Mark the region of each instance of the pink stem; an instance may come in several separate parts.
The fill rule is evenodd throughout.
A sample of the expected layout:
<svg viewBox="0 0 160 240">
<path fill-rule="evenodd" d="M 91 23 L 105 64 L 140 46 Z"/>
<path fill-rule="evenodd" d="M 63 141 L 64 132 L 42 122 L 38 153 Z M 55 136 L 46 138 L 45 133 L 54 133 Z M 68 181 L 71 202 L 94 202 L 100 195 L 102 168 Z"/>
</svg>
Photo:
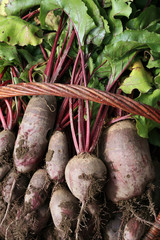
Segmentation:
<svg viewBox="0 0 160 240">
<path fill-rule="evenodd" d="M 61 19 L 59 25 L 57 33 L 55 39 L 51 52 L 51 55 L 50 56 L 44 72 L 47 78 L 45 82 L 49 82 L 51 74 L 53 68 L 53 64 L 55 56 L 57 43 L 60 35 L 61 28 L 64 15 L 64 13 L 62 13 Z"/>
<path fill-rule="evenodd" d="M 56 129 L 60 127 L 58 126 L 65 123 L 63 122 L 66 121 L 67 117 L 68 119 L 69 113 L 67 113 L 65 117 L 63 117 L 64 115 L 66 110 L 67 104 L 68 106 L 69 99 L 67 98 L 65 98 L 62 103 L 60 108 L 59 113 L 57 120 Z M 74 65 L 71 79 L 71 83 L 72 85 L 74 81 L 74 84 L 78 84 L 78 82 L 80 79 L 77 80 L 77 82 L 75 82 L 75 78 L 73 77 L 75 74 L 76 69 L 78 62 L 80 54 L 79 52 L 78 52 Z M 74 105 L 73 108 L 74 110 L 76 106 L 77 108 L 77 104 L 74 108 Z M 77 73 L 80 73 L 79 69 Z M 76 75 L 77 77 L 77 74 Z M 62 119 L 63 118 L 63 121 Z"/>
<path fill-rule="evenodd" d="M 89 102 L 90 101 L 86 100 L 86 109 L 87 119 L 86 123 L 87 121 L 86 132 L 86 136 L 85 147 L 85 151 L 88 152 L 90 145 L 90 115 Z M 81 56 L 82 64 L 82 68 L 84 79 L 84 85 L 86 86 L 87 84 L 85 70 L 84 66 L 84 62 L 83 55 L 81 55 L 82 57 Z"/>
<path fill-rule="evenodd" d="M 12 65 L 11 68 L 11 69 L 13 77 L 17 77 L 16 70 Z M 12 81 L 14 84 L 13 80 Z M 17 69 L 17 71 L 18 71 L 18 70 Z"/>
<path fill-rule="evenodd" d="M 17 67 L 13 66 L 13 68 L 15 71 L 15 77 L 19 77 L 19 75 L 20 75 L 18 70 Z"/>
<path fill-rule="evenodd" d="M 112 124 L 122 120 L 131 119 L 132 118 L 130 114 L 126 115 L 121 117 L 115 118 L 108 122 L 107 124 L 108 126 Z"/>
<path fill-rule="evenodd" d="M 21 104 L 20 98 L 18 98 L 18 106 L 15 113 L 13 117 L 14 121 L 13 119 L 13 126 L 16 124 L 19 117 L 20 116 Z"/>
<path fill-rule="evenodd" d="M 1 86 L 5 86 L 6 84 L 6 86 L 11 83 L 12 83 L 12 80 L 8 80 L 6 81 L 1 84 L 0 85 Z"/>
<path fill-rule="evenodd" d="M 102 115 L 102 111 L 104 107 L 104 105 L 100 105 L 100 107 L 95 121 L 92 129 L 91 136 L 91 141 L 93 139 L 96 129 L 98 125 L 99 121 L 102 116 L 100 115 Z"/>
<path fill-rule="evenodd" d="M 71 130 L 73 141 L 77 154 L 81 153 L 80 152 L 77 140 L 74 126 L 73 115 L 73 109 L 72 104 L 73 106 L 73 102 L 72 98 L 69 98 L 69 106 L 70 122 Z M 71 84 L 75 83 L 74 82 L 74 79 L 77 66 L 79 58 L 79 51 L 76 57 L 72 72 L 71 80 Z"/>
<path fill-rule="evenodd" d="M 98 141 L 100 133 L 101 133 L 101 129 L 104 123 L 105 118 L 109 107 L 107 106 L 101 105 L 97 116 L 92 130 L 91 136 L 92 142 L 91 146 L 89 150 L 89 152 L 92 152 L 94 149 Z M 106 91 L 111 91 L 111 88 L 113 93 L 114 89 L 112 89 L 113 87 L 118 80 L 121 75 L 127 68 L 137 53 L 130 59 L 130 60 L 127 64 L 122 71 L 115 80 L 111 83 L 112 75 L 112 73 L 110 77 L 110 78 L 106 87 Z"/>
<path fill-rule="evenodd" d="M 8 111 L 7 116 L 7 125 L 9 130 L 11 130 L 13 125 L 13 114 L 11 106 L 8 100 L 9 99 L 5 99 L 5 102 L 7 106 Z"/>
<path fill-rule="evenodd" d="M 84 123 L 83 119 L 84 115 L 83 117 L 82 101 L 81 99 L 78 99 L 78 133 L 79 147 L 80 153 L 84 152 L 84 145 L 85 143 L 83 141 L 84 138 L 83 133 L 83 128 L 82 130 L 83 126 L 82 126 Z"/>
<path fill-rule="evenodd" d="M 60 71 L 62 67 L 67 56 L 72 45 L 74 39 L 75 33 L 73 30 L 72 33 L 67 45 L 65 50 L 64 51 L 64 52 L 59 63 L 58 64 L 58 65 L 53 73 L 51 78 L 50 83 L 54 83 L 55 82 Z"/>
<path fill-rule="evenodd" d="M 58 80 L 62 78 L 62 77 L 66 71 L 67 69 L 68 71 L 69 67 L 71 64 L 73 60 L 71 59 L 69 59 L 63 68 L 58 77 Z"/>
<path fill-rule="evenodd" d="M 100 110 L 101 114 L 101 118 L 100 116 L 99 121 L 97 124 L 97 127 L 93 133 L 92 139 L 92 143 L 90 148 L 89 151 L 90 152 L 94 152 L 92 151 L 96 148 L 95 147 L 97 144 L 101 131 L 102 127 L 104 123 L 104 120 L 106 116 L 108 110 L 108 106 L 104 106 L 104 108 L 103 112 L 101 111 Z M 102 106 L 103 108 L 103 105 Z"/>
<path fill-rule="evenodd" d="M 57 119 L 56 130 L 58 128 L 61 123 L 63 117 L 66 110 L 67 104 L 68 106 L 69 98 L 65 98 L 62 103 L 60 107 L 59 112 Z"/>
<path fill-rule="evenodd" d="M 45 62 L 46 61 L 47 61 L 48 58 L 44 48 L 43 47 L 41 43 L 40 46 Z"/>
<path fill-rule="evenodd" d="M 21 96 L 20 99 L 21 103 L 22 101 L 22 107 L 25 112 L 27 105 L 23 100 Z"/>
<path fill-rule="evenodd" d="M 33 82 L 32 77 L 32 71 L 37 65 L 38 64 L 34 65 L 29 69 L 29 81 L 32 82 Z"/>
<path fill-rule="evenodd" d="M 2 126 L 4 130 L 8 129 L 7 126 L 4 116 L 2 112 L 1 106 L 0 108 L 0 118 L 2 125 Z"/>
<path fill-rule="evenodd" d="M 73 140 L 76 152 L 77 152 L 78 155 L 80 152 L 77 140 L 74 126 L 73 115 L 72 101 L 73 101 L 71 97 L 69 100 L 69 107 L 70 119 L 70 123 L 72 135 Z"/>
<path fill-rule="evenodd" d="M 68 121 L 66 123 L 65 122 L 63 126 L 63 124 L 58 128 L 55 130 L 61 130 L 65 128 L 69 125 L 70 125 L 70 120 Z M 78 115 L 78 114 L 74 116 L 73 120 L 77 119 Z"/>
<path fill-rule="evenodd" d="M 69 21 L 69 26 L 67 30 L 67 31 L 63 44 L 60 52 L 55 64 L 54 71 L 53 71 L 54 73 L 57 67 L 61 56 L 65 45 L 67 40 L 70 28 L 70 23 Z"/>
<path fill-rule="evenodd" d="M 69 118 L 69 114 L 68 110 L 66 114 L 63 118 L 63 120 L 62 120 L 60 125 L 61 125 L 65 124 L 66 120 L 67 122 Z M 78 101 L 76 101 L 73 105 L 73 113 L 74 111 L 77 107 L 78 105 Z"/>
<path fill-rule="evenodd" d="M 107 62 L 107 61 L 106 59 L 103 63 L 96 68 L 94 69 L 89 78 L 89 81 L 91 79 L 95 72 Z"/>
<path fill-rule="evenodd" d="M 86 107 L 87 119 L 86 134 L 85 149 L 86 153 L 89 149 L 90 145 L 90 115 L 89 102 L 90 101 L 86 100 Z M 81 45 L 78 33 L 74 25 L 75 24 L 73 24 L 76 34 L 78 41 L 79 46 L 79 50 L 81 58 L 82 73 L 83 73 L 84 84 L 85 88 L 87 85 L 86 74 L 85 70 L 85 66 L 83 52 L 81 48 Z"/>
<path fill-rule="evenodd" d="M 37 9 L 38 10 L 33 10 L 35 11 L 31 12 L 23 17 L 22 18 L 24 21 L 26 18 L 26 22 L 27 21 L 33 16 L 37 13 L 41 12 Z"/>
</svg>

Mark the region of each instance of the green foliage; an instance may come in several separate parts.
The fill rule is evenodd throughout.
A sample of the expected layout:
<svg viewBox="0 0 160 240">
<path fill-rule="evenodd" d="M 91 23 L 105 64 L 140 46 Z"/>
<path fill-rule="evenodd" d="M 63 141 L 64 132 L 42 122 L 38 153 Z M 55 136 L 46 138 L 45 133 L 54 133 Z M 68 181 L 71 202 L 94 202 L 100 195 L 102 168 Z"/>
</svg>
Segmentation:
<svg viewBox="0 0 160 240">
<path fill-rule="evenodd" d="M 136 30 L 140 30 L 144 29 L 149 31 L 151 32 L 155 32 L 160 33 L 159 31 L 160 29 L 160 8 L 156 7 L 158 6 L 151 5 L 151 6 L 145 9 L 145 11 L 142 11 L 137 17 L 130 20 L 128 22 L 126 25 L 128 29 Z"/>
<path fill-rule="evenodd" d="M 125 79 L 120 88 L 124 91 L 122 92 L 128 93 L 126 94 L 131 94 L 132 90 L 137 89 L 142 93 L 144 93 L 148 92 L 151 88 L 152 87 L 151 85 L 153 80 L 151 74 L 145 70 L 140 60 L 139 60 L 133 63 L 132 70 L 128 78 Z"/>
<path fill-rule="evenodd" d="M 5 42 L 10 45 L 17 45 L 24 46 L 30 44 L 34 46 L 38 45 L 38 44 L 42 43 L 42 30 L 36 26 L 35 26 L 32 24 L 23 20 L 16 16 L 7 16 L 9 17 L 0 16 L 0 42 Z"/>
<path fill-rule="evenodd" d="M 19 65 L 21 64 L 20 59 L 18 55 L 18 54 L 17 50 L 15 46 L 11 46 L 5 43 L 0 43 L 0 66 L 4 66 L 11 65 L 14 63 Z"/>
<path fill-rule="evenodd" d="M 94 20 L 87 14 L 88 10 L 83 1 L 79 0 L 69 0 L 71 1 L 63 0 L 41 0 L 41 6 L 40 19 L 42 26 L 44 25 L 45 27 L 45 18 L 48 12 L 55 9 L 63 9 L 68 16 L 69 16 L 73 23 L 75 27 L 79 37 L 81 44 L 85 44 L 84 43 L 85 38 L 90 31 L 94 28 L 96 27 Z"/>
<path fill-rule="evenodd" d="M 149 132 L 150 132 L 157 127 L 160 128 L 160 124 L 156 123 L 156 122 L 138 115 L 136 115 L 135 118 L 136 119 L 138 132 L 141 137 L 148 138 L 149 136 Z M 160 109 L 158 106 L 157 102 L 159 101 L 160 97 L 160 89 L 156 89 L 156 90 L 149 91 L 148 93 L 142 94 L 137 98 L 137 102 L 138 101 L 154 107 Z"/>
<path fill-rule="evenodd" d="M 132 11 L 132 10 L 130 6 L 131 2 L 128 0 L 111 0 L 112 4 L 112 8 L 109 12 L 109 16 L 110 24 L 112 29 L 112 33 L 114 36 L 120 34 L 123 30 L 123 26 L 122 22 L 120 18 L 123 17 L 127 17 L 128 19 L 130 15 Z"/>
<path fill-rule="evenodd" d="M 1 1 L 0 10 L 0 15 L 5 15 L 3 16 L 10 15 L 21 16 L 23 13 L 32 8 L 36 6 L 39 6 L 40 4 L 40 0 L 26 0 L 28 1 L 20 0 L 3 0 Z"/>
</svg>

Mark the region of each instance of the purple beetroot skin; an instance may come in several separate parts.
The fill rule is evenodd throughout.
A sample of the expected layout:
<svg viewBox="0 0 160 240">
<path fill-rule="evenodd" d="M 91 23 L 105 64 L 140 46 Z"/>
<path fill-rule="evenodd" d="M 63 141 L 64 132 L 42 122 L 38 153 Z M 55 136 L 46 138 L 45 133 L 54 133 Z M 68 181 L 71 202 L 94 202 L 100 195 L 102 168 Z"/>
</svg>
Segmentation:
<svg viewBox="0 0 160 240">
<path fill-rule="evenodd" d="M 131 218 L 125 226 L 124 228 L 124 232 L 123 236 L 124 240 L 140 240 L 143 235 L 145 231 L 145 227 L 144 223 L 140 222 L 135 218 L 137 217 L 132 217 L 134 218 Z"/>
<path fill-rule="evenodd" d="M 107 167 L 109 175 L 109 179 L 106 185 L 106 192 L 107 196 L 111 201 L 116 202 L 129 199 L 133 197 L 140 196 L 143 192 L 147 184 L 153 180 L 155 176 L 154 168 L 150 154 L 149 147 L 147 139 L 140 137 L 137 133 L 136 127 L 134 122 L 129 120 L 125 120 L 114 124 L 107 129 L 103 134 L 101 139 L 100 144 L 101 157 Z"/>
<path fill-rule="evenodd" d="M 11 169 L 12 163 L 11 159 L 10 159 L 12 155 L 15 142 L 15 137 L 14 133 L 9 130 L 4 130 L 0 132 L 0 182 L 3 178 L 8 172 Z"/>
<path fill-rule="evenodd" d="M 25 210 L 26 212 L 30 212 L 36 210 L 41 206 L 43 205 L 47 198 L 49 193 L 50 183 L 47 173 L 45 169 L 38 169 L 33 175 L 31 179 L 30 180 L 29 184 L 27 187 L 26 192 L 24 198 L 24 204 Z"/>
<path fill-rule="evenodd" d="M 35 169 L 39 163 L 43 158 L 46 151 L 48 142 L 47 135 L 54 125 L 56 114 L 56 100 L 54 96 L 35 96 L 31 98 L 28 104 L 20 126 L 17 138 L 15 144 L 14 152 L 13 156 L 15 165 L 18 172 L 22 172 L 24 173 L 29 172 Z"/>
<path fill-rule="evenodd" d="M 51 180 L 58 182 L 62 181 L 63 178 L 64 180 L 64 175 L 66 164 L 68 163 L 69 159 L 68 148 L 68 144 L 67 139 L 65 133 L 64 133 L 60 131 L 55 131 L 51 137 L 49 142 L 48 151 L 46 155 L 46 169 L 49 176 Z"/>
</svg>

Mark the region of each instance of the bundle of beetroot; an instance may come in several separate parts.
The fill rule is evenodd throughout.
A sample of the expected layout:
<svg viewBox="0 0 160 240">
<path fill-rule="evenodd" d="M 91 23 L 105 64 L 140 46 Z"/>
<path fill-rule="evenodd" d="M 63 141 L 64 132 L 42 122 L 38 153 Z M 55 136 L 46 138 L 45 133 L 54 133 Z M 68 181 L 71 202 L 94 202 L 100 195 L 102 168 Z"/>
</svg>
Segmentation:
<svg viewBox="0 0 160 240">
<path fill-rule="evenodd" d="M 140 2 L 136 0 L 83 0 L 29 1 L 19 0 L 9 1 L 1 0 L 0 5 L 0 239 L 9 240 L 116 240 L 155 240 L 160 238 L 160 191 L 159 162 L 160 144 L 160 63 L 159 59 L 160 53 L 159 43 L 160 39 L 160 10 L 157 6 L 158 0 L 144 0 Z"/>
</svg>

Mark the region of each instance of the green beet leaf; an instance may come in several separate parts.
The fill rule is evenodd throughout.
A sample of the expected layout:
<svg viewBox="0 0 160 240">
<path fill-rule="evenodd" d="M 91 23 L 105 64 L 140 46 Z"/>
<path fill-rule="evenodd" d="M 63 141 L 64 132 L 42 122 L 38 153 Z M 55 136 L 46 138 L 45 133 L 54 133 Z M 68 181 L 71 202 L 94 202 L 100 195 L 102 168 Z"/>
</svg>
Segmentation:
<svg viewBox="0 0 160 240">
<path fill-rule="evenodd" d="M 96 27 L 96 25 L 94 21 L 88 14 L 88 9 L 83 1 L 79 0 L 69 0 L 71 1 L 63 0 L 41 0 L 40 11 L 40 19 L 42 26 L 45 26 L 45 19 L 48 12 L 55 9 L 63 9 L 68 16 L 69 16 L 73 23 L 75 27 L 79 37 L 81 44 L 85 44 L 84 43 L 85 38 L 90 31 Z"/>
<path fill-rule="evenodd" d="M 151 86 L 153 79 L 150 73 L 145 70 L 143 66 L 141 61 L 139 60 L 135 61 L 132 67 L 132 70 L 128 78 L 125 79 L 120 88 L 126 93 L 129 94 L 131 93 L 133 89 L 138 89 L 141 93 L 145 93 L 148 92 L 151 88 Z"/>
<path fill-rule="evenodd" d="M 136 120 L 136 125 L 138 133 L 141 137 L 148 138 L 151 131 L 153 131 L 153 129 L 158 128 L 156 127 L 160 128 L 160 124 L 156 122 L 141 116 L 137 115 L 134 116 Z M 160 109 L 158 105 L 158 102 L 160 98 L 160 89 L 157 89 L 153 91 L 149 91 L 148 93 L 142 94 L 136 100 L 142 103 L 144 103 L 153 107 Z"/>
<path fill-rule="evenodd" d="M 15 46 L 11 46 L 5 43 L 0 43 L 0 66 L 5 66 L 12 65 L 14 62 L 14 65 L 19 65 L 20 67 L 21 63 L 17 50 Z"/>
<path fill-rule="evenodd" d="M 11 15 L 22 16 L 23 13 L 27 11 L 27 10 L 32 8 L 36 6 L 38 7 L 40 4 L 40 0 L 33 0 L 35 1 L 31 0 L 2 0 L 0 4 L 0 15 L 6 16 Z"/>
<path fill-rule="evenodd" d="M 135 18 L 128 21 L 127 25 L 126 23 L 127 28 L 134 30 L 138 30 L 147 29 L 149 31 L 151 30 L 155 32 L 156 30 L 157 32 L 157 25 L 159 21 L 160 23 L 160 8 L 156 7 L 158 6 L 151 5 L 139 14 L 138 17 Z"/>
<path fill-rule="evenodd" d="M 127 0 L 111 0 L 112 4 L 112 8 L 108 13 L 109 17 L 109 21 L 112 29 L 112 33 L 114 36 L 120 34 L 123 30 L 123 26 L 122 22 L 120 18 L 122 17 L 126 17 L 129 18 L 129 17 L 132 12 L 132 8 L 130 7 L 131 1 Z"/>
<path fill-rule="evenodd" d="M 41 43 L 42 43 L 42 30 L 36 26 L 33 25 L 27 22 L 16 16 L 7 16 L 9 17 L 0 16 L 0 42 L 5 42 L 10 45 L 18 45 L 23 46 L 31 44 L 31 45 L 35 46 Z"/>
<path fill-rule="evenodd" d="M 160 44 L 159 46 L 160 38 L 160 34 L 154 33 L 155 32 L 150 32 L 146 30 L 125 30 L 124 32 L 118 35 L 114 38 L 112 39 L 111 44 L 115 44 L 113 45 L 120 43 L 121 41 L 124 42 L 128 49 L 128 47 L 127 45 L 131 43 L 134 45 L 136 43 L 140 45 L 142 47 L 147 48 L 147 47 L 151 49 L 151 50 L 159 53 L 160 51 Z"/>
<path fill-rule="evenodd" d="M 98 46 L 100 46 L 106 34 L 106 33 L 110 33 L 109 26 L 108 27 L 108 22 L 102 15 L 101 17 L 100 9 L 101 11 L 100 7 L 96 1 L 95 2 L 92 0 L 83 0 L 88 9 L 88 14 L 93 18 L 96 25 L 96 28 L 92 30 L 89 34 L 87 38 L 87 44 L 92 43 Z"/>
<path fill-rule="evenodd" d="M 156 87 L 160 89 L 160 72 L 154 79 L 154 80 Z"/>
</svg>

